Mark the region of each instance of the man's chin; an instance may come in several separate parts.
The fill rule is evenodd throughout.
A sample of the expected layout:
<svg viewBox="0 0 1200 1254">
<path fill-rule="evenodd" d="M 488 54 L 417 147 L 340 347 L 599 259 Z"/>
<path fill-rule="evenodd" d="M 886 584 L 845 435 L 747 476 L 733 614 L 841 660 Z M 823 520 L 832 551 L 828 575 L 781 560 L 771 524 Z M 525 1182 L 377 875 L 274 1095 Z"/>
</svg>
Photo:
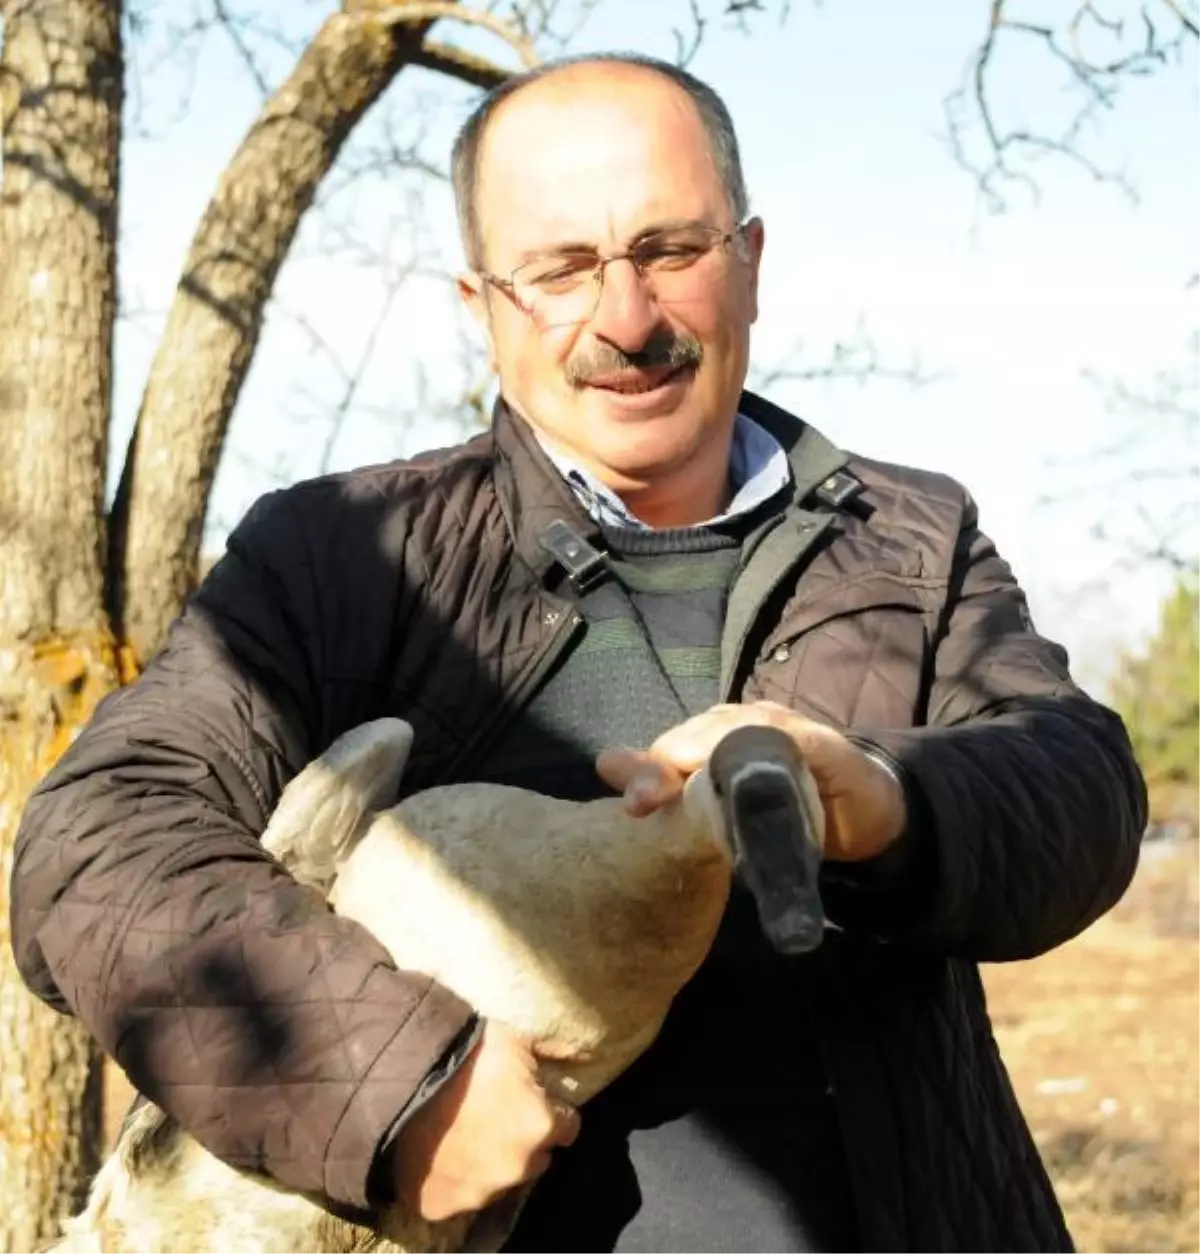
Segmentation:
<svg viewBox="0 0 1200 1254">
<path fill-rule="evenodd" d="M 610 439 L 593 442 L 593 458 L 606 469 L 604 477 L 617 492 L 643 490 L 656 482 L 671 477 L 693 460 L 697 454 L 695 434 L 647 421 L 640 426 L 631 424 L 622 428 L 623 435 L 616 435 L 610 430 Z"/>
</svg>

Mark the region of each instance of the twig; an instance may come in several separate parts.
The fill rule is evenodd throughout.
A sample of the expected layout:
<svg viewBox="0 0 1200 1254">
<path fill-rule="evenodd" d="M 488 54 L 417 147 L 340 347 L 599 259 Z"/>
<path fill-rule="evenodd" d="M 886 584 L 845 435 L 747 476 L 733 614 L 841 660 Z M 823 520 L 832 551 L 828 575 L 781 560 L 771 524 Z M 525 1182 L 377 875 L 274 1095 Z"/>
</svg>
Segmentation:
<svg viewBox="0 0 1200 1254">
<path fill-rule="evenodd" d="M 446 74 L 486 91 L 498 86 L 510 78 L 510 73 L 486 59 L 450 45 L 425 39 L 412 58 L 412 64 L 437 72 Z"/>
<path fill-rule="evenodd" d="M 364 340 L 362 350 L 354 369 L 346 375 L 342 392 L 332 412 L 318 467 L 318 473 L 325 474 L 332 466 L 332 456 L 367 369 L 374 356 L 376 347 L 399 293 L 403 280 L 390 282 L 375 319 Z"/>
<path fill-rule="evenodd" d="M 271 88 L 265 76 L 260 69 L 257 60 L 244 39 L 235 21 L 226 7 L 224 0 L 210 0 L 216 20 L 223 29 L 246 67 L 260 93 L 265 99 L 270 93 Z"/>
<path fill-rule="evenodd" d="M 809 365 L 796 364 L 805 349 L 803 343 L 798 343 L 781 362 L 769 368 L 754 370 L 753 387 L 764 391 L 784 383 L 855 382 L 861 385 L 873 380 L 885 380 L 902 383 L 912 387 L 924 387 L 943 381 L 948 377 L 947 372 L 927 371 L 915 357 L 906 365 L 900 366 L 884 363 L 877 345 L 861 324 L 853 338 L 836 342 L 825 360 Z"/>
<path fill-rule="evenodd" d="M 1176 0 L 1162 0 L 1174 14 L 1185 29 L 1194 37 L 1200 37 L 1200 27 L 1196 18 L 1186 11 L 1183 6 Z"/>
<path fill-rule="evenodd" d="M 1119 542 L 1141 562 L 1151 561 L 1176 570 L 1191 570 L 1197 563 L 1196 523 L 1200 518 L 1200 458 L 1196 452 L 1200 437 L 1200 415 L 1196 405 L 1198 340 L 1194 335 L 1188 341 L 1189 360 L 1181 368 L 1157 372 L 1150 386 L 1138 389 L 1118 380 L 1104 380 L 1089 372 L 1084 377 L 1108 390 L 1107 409 L 1134 424 L 1116 439 L 1081 456 L 1050 463 L 1056 471 L 1088 470 L 1087 482 L 1054 486 L 1034 503 L 1043 510 L 1092 499 L 1108 519 L 1120 512 L 1137 520 L 1138 528 L 1151 537 L 1145 544 L 1125 527 Z M 1100 520 L 1092 527 L 1093 535 L 1107 543 L 1115 543 L 1113 524 Z"/>
<path fill-rule="evenodd" d="M 700 10 L 697 0 L 688 0 L 693 27 L 690 44 L 686 43 L 682 32 L 677 28 L 672 28 L 676 46 L 676 64 L 684 69 L 694 59 L 701 45 L 707 23 Z"/>
<path fill-rule="evenodd" d="M 488 30 L 510 46 L 526 68 L 532 68 L 539 64 L 541 59 L 530 40 L 518 33 L 509 22 L 489 12 L 463 7 L 451 0 L 412 0 L 405 3 L 379 8 L 361 8 L 355 11 L 387 25 L 414 25 L 444 19 Z"/>
<path fill-rule="evenodd" d="M 1172 33 L 1162 30 L 1150 11 L 1150 2 L 1139 6 L 1141 36 L 1135 46 L 1103 60 L 1088 56 L 1083 45 L 1085 28 L 1092 27 L 1121 42 L 1129 38 L 1126 20 L 1104 15 L 1093 0 L 1077 5 L 1061 33 L 1053 27 L 1008 17 L 1007 0 L 991 0 L 987 31 L 968 63 L 963 84 L 942 100 L 947 139 L 954 160 L 975 179 L 982 203 L 996 213 L 1008 207 L 1003 190 L 1005 183 L 1025 186 L 1036 201 L 1041 192 L 1030 173 L 1015 162 L 1051 155 L 1063 156 L 1096 181 L 1116 185 L 1130 200 L 1136 200 L 1136 192 L 1125 172 L 1107 169 L 1086 153 L 1082 143 L 1085 129 L 1100 109 L 1111 110 L 1128 78 L 1148 74 L 1166 65 L 1196 34 L 1196 24 L 1177 0 L 1154 0 L 1172 15 L 1178 28 Z M 993 77 L 996 71 L 996 54 L 1001 41 L 1035 41 L 1066 71 L 1070 85 L 1083 94 L 1082 102 L 1060 131 L 1037 131 L 1024 126 L 1002 127 L 995 117 Z M 974 122 L 982 133 L 983 156 L 975 156 L 969 131 Z"/>
</svg>

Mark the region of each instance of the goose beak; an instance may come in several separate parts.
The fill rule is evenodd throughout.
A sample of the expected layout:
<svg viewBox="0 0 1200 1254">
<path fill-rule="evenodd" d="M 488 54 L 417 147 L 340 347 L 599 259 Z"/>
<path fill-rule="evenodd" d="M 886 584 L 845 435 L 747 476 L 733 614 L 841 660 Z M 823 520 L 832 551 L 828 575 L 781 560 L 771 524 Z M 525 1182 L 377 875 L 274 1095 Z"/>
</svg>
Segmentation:
<svg viewBox="0 0 1200 1254">
<path fill-rule="evenodd" d="M 775 950 L 785 955 L 803 954 L 816 948 L 822 940 L 825 921 L 818 880 L 823 848 L 824 816 L 816 786 L 798 747 L 788 734 L 774 727 L 746 726 L 727 734 L 714 749 L 707 767 L 720 806 L 735 868 L 753 897 L 764 932 Z"/>
</svg>

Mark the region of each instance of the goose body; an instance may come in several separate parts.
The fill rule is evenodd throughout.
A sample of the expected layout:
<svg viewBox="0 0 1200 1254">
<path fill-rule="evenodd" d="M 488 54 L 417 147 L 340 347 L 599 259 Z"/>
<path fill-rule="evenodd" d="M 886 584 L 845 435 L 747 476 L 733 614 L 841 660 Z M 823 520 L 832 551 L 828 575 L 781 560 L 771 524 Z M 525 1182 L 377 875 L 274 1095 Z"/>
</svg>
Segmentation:
<svg viewBox="0 0 1200 1254">
<path fill-rule="evenodd" d="M 502 785 L 467 783 L 434 788 L 393 803 L 411 745 L 412 730 L 400 720 L 382 719 L 347 732 L 288 785 L 263 837 L 263 845 L 299 880 L 323 892 L 338 913 L 362 923 L 383 943 L 398 968 L 431 976 L 488 1018 L 501 1021 L 533 1040 L 548 1091 L 581 1105 L 629 1066 L 654 1041 L 675 995 L 692 976 L 712 945 L 729 894 L 733 864 L 717 798 L 704 770 L 691 777 L 680 801 L 645 818 L 631 818 L 616 797 L 577 804 Z M 149 1104 L 134 1113 L 93 1185 L 85 1211 L 67 1224 L 57 1251 L 402 1251 L 499 1248 L 517 1212 L 485 1224 L 465 1217 L 430 1225 L 395 1207 L 370 1228 L 331 1216 L 314 1201 L 218 1161 L 159 1109 Z"/>
</svg>

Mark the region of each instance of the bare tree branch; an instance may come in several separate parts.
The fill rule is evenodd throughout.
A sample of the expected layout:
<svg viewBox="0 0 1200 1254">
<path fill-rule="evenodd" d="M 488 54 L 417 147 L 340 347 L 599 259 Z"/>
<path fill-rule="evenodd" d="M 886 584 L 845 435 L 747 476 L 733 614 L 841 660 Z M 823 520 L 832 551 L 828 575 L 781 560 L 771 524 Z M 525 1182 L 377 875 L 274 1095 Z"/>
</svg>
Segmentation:
<svg viewBox="0 0 1200 1254">
<path fill-rule="evenodd" d="M 573 20 L 563 18 L 563 0 L 511 0 L 508 17 L 528 40 L 537 46 L 565 50 L 579 34 L 595 9 L 601 4 L 603 0 L 575 0 Z"/>
<path fill-rule="evenodd" d="M 348 363 L 307 316 L 296 310 L 287 309 L 276 302 L 274 308 L 285 315 L 303 333 L 311 351 L 320 355 L 337 376 L 339 392 L 331 407 L 323 398 L 312 398 L 323 422 L 327 424 L 315 472 L 322 475 L 332 468 L 333 455 L 346 423 L 352 412 L 399 294 L 412 274 L 412 270 L 396 269 L 387 278 L 384 293 L 372 322 L 361 341 L 361 346 L 353 362 Z"/>
<path fill-rule="evenodd" d="M 438 0 L 347 0 L 345 10 L 325 20 L 284 80 L 275 89 L 222 178 L 194 239 L 149 377 L 110 518 L 110 608 L 118 628 L 140 657 L 155 646 L 191 584 L 204 514 L 229 421 L 261 332 L 267 299 L 301 222 L 357 122 L 403 65 L 421 63 L 454 73 L 465 69 L 467 82 L 496 81 L 508 71 L 426 40 L 434 23 L 445 20 L 495 33 L 525 66 L 539 63 L 534 38 L 552 38 L 551 26 L 561 12 L 557 0 L 511 2 L 508 16 Z M 386 129 L 343 164 L 342 176 L 319 202 L 324 212 L 341 193 L 353 197 L 356 184 L 394 179 L 396 173 L 445 176 L 419 155 L 416 145 Z M 168 47 L 193 51 L 208 32 L 228 22 L 237 34 L 252 30 L 235 0 L 196 0 L 187 25 L 169 32 Z M 356 239 L 357 228 L 334 221 L 324 235 L 347 253 L 357 247 L 362 260 L 395 266 L 391 240 L 378 250 Z M 166 452 L 179 472 L 170 477 L 144 471 Z M 341 403 L 347 413 L 359 393 L 350 388 Z M 577 0 L 579 14 L 586 14 L 595 0 Z M 167 509 L 161 497 L 170 490 L 172 503 Z"/>
<path fill-rule="evenodd" d="M 1136 9 L 1136 16 L 1108 17 L 1093 0 L 1078 4 L 1062 26 L 1043 25 L 1009 16 L 1009 0 L 991 0 L 987 33 L 970 58 L 962 84 L 942 101 L 947 141 L 956 162 L 975 179 L 983 206 L 996 213 L 1008 207 L 1006 188 L 1021 185 L 1037 202 L 1040 190 L 1028 167 L 1048 155 L 1065 159 L 1097 182 L 1113 184 L 1133 200 L 1137 196 L 1127 173 L 1103 166 L 1086 151 L 1087 132 L 1104 112 L 1113 110 L 1120 91 L 1133 79 L 1156 72 L 1180 59 L 1197 38 L 1197 23 L 1187 6 L 1178 0 L 1112 1 Z M 1075 102 L 1064 122 L 1034 128 L 1019 121 L 1003 122 L 998 119 L 1002 53 L 1030 44 L 1041 48 L 1047 64 L 1060 66 L 1069 95 Z"/>
<path fill-rule="evenodd" d="M 418 25 L 445 19 L 466 25 L 474 25 L 487 30 L 509 45 L 528 69 L 536 66 L 541 61 L 536 49 L 528 38 L 514 29 L 511 23 L 487 11 L 463 7 L 453 0 L 404 0 L 390 4 L 385 0 L 378 3 L 359 3 L 355 11 L 373 10 L 384 24 Z"/>
<path fill-rule="evenodd" d="M 1197 563 L 1194 554 L 1187 552 L 1180 544 L 1194 520 L 1194 514 L 1180 509 L 1173 511 L 1169 519 L 1156 519 L 1144 507 L 1134 511 L 1138 521 L 1149 536 L 1148 540 L 1101 522 L 1093 525 L 1090 532 L 1094 539 L 1121 552 L 1117 565 L 1118 569 L 1136 571 L 1150 564 L 1162 567 L 1178 575 L 1196 571 Z"/>
<path fill-rule="evenodd" d="M 807 349 L 801 340 L 781 360 L 771 367 L 752 369 L 750 386 L 762 392 L 786 383 L 853 382 L 864 384 L 873 380 L 888 380 L 914 387 L 923 387 L 942 381 L 948 377 L 946 372 L 926 370 L 915 355 L 905 364 L 898 365 L 884 360 L 875 341 L 861 322 L 851 337 L 837 341 L 823 358 L 806 362 L 802 359 Z"/>
<path fill-rule="evenodd" d="M 390 186 L 402 175 L 419 175 L 424 180 L 446 183 L 450 179 L 446 167 L 422 155 L 430 121 L 415 105 L 403 109 L 403 121 L 406 133 L 401 135 L 395 112 L 384 112 L 377 120 L 370 138 L 360 139 L 347 149 L 320 189 L 318 203 L 325 207 L 363 181 L 372 178 L 387 179 Z"/>
<path fill-rule="evenodd" d="M 676 47 L 675 64 L 685 68 L 695 58 L 703 42 L 710 21 L 698 0 L 689 0 L 690 31 L 686 32 L 677 26 L 672 29 Z M 728 20 L 727 24 L 735 28 L 743 35 L 749 35 L 751 31 L 749 20 L 750 14 L 767 14 L 770 6 L 762 0 L 722 0 L 717 13 Z M 786 23 L 790 12 L 790 0 L 782 0 L 779 6 L 779 22 L 781 26 Z"/>
<path fill-rule="evenodd" d="M 271 97 L 224 174 L 198 227 L 147 384 L 112 512 L 109 534 L 110 612 L 138 657 L 148 656 L 175 615 L 194 577 L 206 504 L 232 412 L 261 333 L 263 311 L 300 222 L 356 122 L 409 59 L 427 33 L 427 25 L 395 30 L 371 13 L 333 15 L 323 25 L 290 76 Z M 166 458 L 178 467 L 176 482 L 145 468 Z"/>
<path fill-rule="evenodd" d="M 1200 37 L 1200 25 L 1196 16 L 1186 10 L 1184 5 L 1175 0 L 1164 0 L 1168 8 L 1174 13 L 1181 23 L 1190 33 L 1194 37 Z"/>
<path fill-rule="evenodd" d="M 225 0 L 210 0 L 216 21 L 226 33 L 254 82 L 261 96 L 265 98 L 269 94 L 270 90 L 266 76 L 260 67 L 256 56 L 243 36 L 242 31 L 227 7 Z"/>
<path fill-rule="evenodd" d="M 743 34 L 748 34 L 750 30 L 747 21 L 748 14 L 767 12 L 767 7 L 762 0 L 725 0 L 724 11 L 725 16 L 732 18 Z M 790 12 L 790 0 L 782 0 L 780 7 L 780 24 L 786 22 Z"/>
<path fill-rule="evenodd" d="M 199 56 L 215 33 L 229 42 L 261 97 L 269 95 L 281 66 L 272 71 L 271 60 L 282 53 L 291 63 L 303 50 L 303 40 L 296 39 L 294 23 L 290 31 L 263 18 L 258 12 L 239 9 L 235 0 L 191 0 L 191 11 L 180 17 L 181 3 L 156 4 L 151 0 L 139 0 L 125 13 L 130 53 L 129 66 L 131 134 L 139 138 L 159 139 L 182 119 L 190 106 Z M 161 101 L 168 88 L 177 100 L 163 122 L 155 126 L 146 118 L 146 103 L 152 96 Z M 147 85 L 153 82 L 157 90 L 151 91 Z"/>
<path fill-rule="evenodd" d="M 509 73 L 488 60 L 450 45 L 426 39 L 413 57 L 413 64 L 437 72 L 447 74 L 486 91 L 497 87 L 510 77 Z"/>
<path fill-rule="evenodd" d="M 685 67 L 693 60 L 701 45 L 707 23 L 696 0 L 689 0 L 689 6 L 693 27 L 690 38 L 686 38 L 681 30 L 674 28 L 672 32 L 676 43 L 676 51 L 675 62 L 681 67 Z"/>
<path fill-rule="evenodd" d="M 1079 458 L 1061 459 L 1051 464 L 1058 481 L 1036 501 L 1037 508 L 1048 509 L 1093 501 L 1103 517 L 1092 526 L 1092 535 L 1140 563 L 1153 562 L 1179 572 L 1196 568 L 1200 551 L 1200 413 L 1196 404 L 1200 385 L 1200 337 L 1192 335 L 1182 364 L 1156 373 L 1145 386 L 1133 386 L 1120 379 L 1106 379 L 1087 371 L 1084 377 L 1106 391 L 1106 406 L 1124 426 L 1117 438 Z M 1083 482 L 1066 482 L 1072 473 L 1084 473 Z"/>
</svg>

